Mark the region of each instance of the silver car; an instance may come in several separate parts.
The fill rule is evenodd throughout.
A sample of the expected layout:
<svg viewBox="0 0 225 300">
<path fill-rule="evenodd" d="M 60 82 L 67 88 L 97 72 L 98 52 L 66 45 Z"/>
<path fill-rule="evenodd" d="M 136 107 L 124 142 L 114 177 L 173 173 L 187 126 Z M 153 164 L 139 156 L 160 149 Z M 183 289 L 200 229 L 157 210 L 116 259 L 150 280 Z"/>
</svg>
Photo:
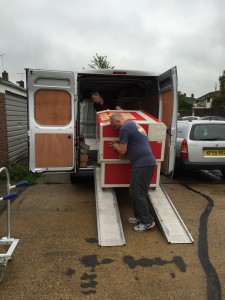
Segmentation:
<svg viewBox="0 0 225 300">
<path fill-rule="evenodd" d="M 184 116 L 186 117 L 182 117 L 177 120 L 186 121 L 192 121 L 197 120 L 201 117 L 195 116 Z"/>
<path fill-rule="evenodd" d="M 177 124 L 177 132 L 176 155 L 176 160 L 175 169 L 186 169 L 190 170 L 205 169 L 210 170 L 215 169 L 219 169 L 225 177 L 225 121 L 217 121 L 199 120 L 194 122 L 178 121 Z"/>
<path fill-rule="evenodd" d="M 217 120 L 220 121 L 218 120 L 225 121 L 225 118 L 221 116 L 206 116 L 198 118 L 201 120 L 211 120 L 209 121 L 213 120 Z"/>
</svg>

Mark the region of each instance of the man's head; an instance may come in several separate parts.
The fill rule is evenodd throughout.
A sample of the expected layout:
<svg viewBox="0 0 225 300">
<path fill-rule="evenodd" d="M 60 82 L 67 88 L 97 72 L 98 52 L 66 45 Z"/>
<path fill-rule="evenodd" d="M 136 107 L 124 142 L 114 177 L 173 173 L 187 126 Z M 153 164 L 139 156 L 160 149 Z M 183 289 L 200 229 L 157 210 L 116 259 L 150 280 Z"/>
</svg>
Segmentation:
<svg viewBox="0 0 225 300">
<path fill-rule="evenodd" d="M 93 102 L 99 104 L 103 104 L 104 103 L 103 99 L 99 93 L 98 91 L 95 91 L 91 92 L 91 98 Z"/>
<path fill-rule="evenodd" d="M 110 118 L 110 122 L 113 127 L 116 128 L 120 128 L 126 121 L 126 120 L 123 115 L 119 113 L 114 113 L 116 114 L 112 114 Z"/>
</svg>

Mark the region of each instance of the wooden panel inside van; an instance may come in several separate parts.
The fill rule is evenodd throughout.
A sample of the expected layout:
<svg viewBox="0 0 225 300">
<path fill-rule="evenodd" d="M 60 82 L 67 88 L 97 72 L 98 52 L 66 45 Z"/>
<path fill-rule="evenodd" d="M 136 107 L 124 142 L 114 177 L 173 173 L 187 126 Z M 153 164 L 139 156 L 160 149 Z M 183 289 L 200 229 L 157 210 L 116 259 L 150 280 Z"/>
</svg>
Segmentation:
<svg viewBox="0 0 225 300">
<path fill-rule="evenodd" d="M 166 91 L 161 94 L 162 100 L 162 115 L 161 119 L 165 125 L 169 128 L 171 127 L 172 118 L 173 114 L 173 92 L 171 91 Z M 161 169 L 162 173 L 166 173 L 167 168 L 168 170 L 169 158 L 169 153 L 170 139 L 170 135 L 166 134 L 165 149 L 164 160 L 161 164 Z"/>
<path fill-rule="evenodd" d="M 73 167 L 73 134 L 61 134 L 44 133 L 40 134 L 35 134 L 35 162 L 36 168 L 67 167 Z"/>
<path fill-rule="evenodd" d="M 40 90 L 36 92 L 34 99 L 35 109 L 34 115 L 35 113 L 35 119 L 38 124 L 43 125 L 64 126 L 70 123 L 71 117 L 71 97 L 69 93 L 65 91 L 61 90 Z"/>
</svg>

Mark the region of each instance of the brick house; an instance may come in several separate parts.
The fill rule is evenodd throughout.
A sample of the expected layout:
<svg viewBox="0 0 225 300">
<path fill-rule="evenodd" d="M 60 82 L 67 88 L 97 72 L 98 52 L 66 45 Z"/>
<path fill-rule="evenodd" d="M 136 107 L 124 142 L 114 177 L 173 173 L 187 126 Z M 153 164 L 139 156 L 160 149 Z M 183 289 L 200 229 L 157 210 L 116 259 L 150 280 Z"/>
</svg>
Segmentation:
<svg viewBox="0 0 225 300">
<path fill-rule="evenodd" d="M 197 97 L 196 104 L 197 102 L 197 107 L 211 108 L 211 104 L 213 100 L 213 98 L 219 95 L 220 93 L 220 91 L 212 91 L 214 92 L 210 92 L 198 98 Z"/>
</svg>

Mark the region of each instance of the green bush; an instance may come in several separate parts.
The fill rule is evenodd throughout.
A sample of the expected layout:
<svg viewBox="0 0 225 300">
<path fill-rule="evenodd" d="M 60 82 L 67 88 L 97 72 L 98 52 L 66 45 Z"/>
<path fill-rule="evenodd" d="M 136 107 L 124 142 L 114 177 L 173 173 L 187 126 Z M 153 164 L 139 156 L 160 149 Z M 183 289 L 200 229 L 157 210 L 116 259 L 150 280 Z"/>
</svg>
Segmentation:
<svg viewBox="0 0 225 300">
<path fill-rule="evenodd" d="M 15 164 L 10 165 L 8 169 L 9 170 L 10 178 L 16 181 L 20 181 L 24 179 L 27 176 L 28 172 L 27 168 L 22 164 L 18 163 L 13 163 Z"/>
<path fill-rule="evenodd" d="M 24 181 L 28 181 L 28 184 L 34 184 L 36 180 L 39 176 L 38 174 L 35 174 L 29 171 L 27 167 L 24 164 L 20 163 L 14 163 L 8 167 L 9 174 L 10 176 L 10 180 L 12 180 L 16 182 Z M 5 172 L 3 172 L 0 174 L 0 178 L 3 179 L 6 177 Z"/>
</svg>

